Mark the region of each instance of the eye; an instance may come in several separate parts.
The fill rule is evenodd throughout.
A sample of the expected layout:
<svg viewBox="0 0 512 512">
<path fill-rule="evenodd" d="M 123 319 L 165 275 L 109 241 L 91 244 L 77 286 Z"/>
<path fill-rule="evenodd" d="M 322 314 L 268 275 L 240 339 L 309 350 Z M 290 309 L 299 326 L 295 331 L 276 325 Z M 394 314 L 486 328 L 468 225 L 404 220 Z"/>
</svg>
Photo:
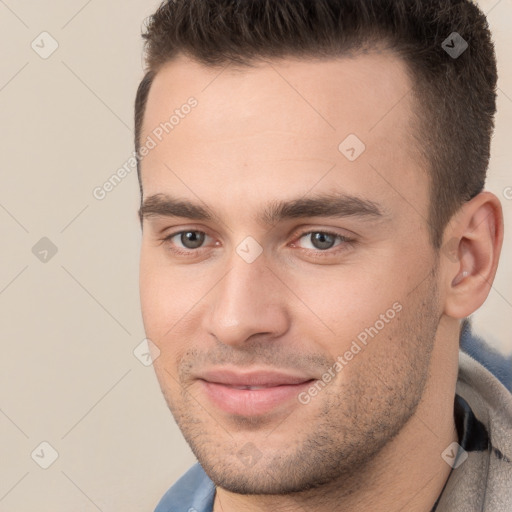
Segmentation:
<svg viewBox="0 0 512 512">
<path fill-rule="evenodd" d="M 163 241 L 170 246 L 170 250 L 179 254 L 183 254 L 187 255 L 200 249 L 206 238 L 211 238 L 206 233 L 196 230 L 183 230 L 185 231 L 176 232 L 169 235 L 164 238 Z"/>
<path fill-rule="evenodd" d="M 300 246 L 299 248 L 310 251 L 311 250 L 315 251 L 326 252 L 335 247 L 341 246 L 343 247 L 348 243 L 352 242 L 353 240 L 340 234 L 327 231 L 322 231 L 309 231 L 298 235 L 297 240 L 305 239 L 309 239 L 309 247 Z M 294 242 L 291 246 L 297 246 Z M 334 251 L 330 251 L 331 254 L 339 250 Z M 338 240 L 339 244 L 336 244 L 336 240 Z"/>
</svg>

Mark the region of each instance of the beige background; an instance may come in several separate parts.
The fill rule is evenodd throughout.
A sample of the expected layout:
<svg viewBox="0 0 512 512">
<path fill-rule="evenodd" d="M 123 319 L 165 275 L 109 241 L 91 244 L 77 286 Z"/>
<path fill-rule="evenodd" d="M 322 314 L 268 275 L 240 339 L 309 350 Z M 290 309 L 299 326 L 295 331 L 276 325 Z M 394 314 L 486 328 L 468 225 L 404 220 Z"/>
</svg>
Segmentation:
<svg viewBox="0 0 512 512">
<path fill-rule="evenodd" d="M 132 155 L 133 105 L 136 88 L 142 76 L 140 29 L 142 21 L 160 2 L 79 0 L 35 2 L 0 0 L 0 44 L 3 56 L 0 70 L 1 148 L 0 224 L 1 236 L 0 293 L 1 329 L 0 416 L 0 511 L 151 511 L 163 493 L 194 461 L 163 400 L 151 366 L 145 367 L 132 353 L 144 337 L 138 294 L 138 258 L 140 233 L 137 221 L 138 189 L 135 171 L 101 201 L 93 197 L 92 189 L 103 184 Z M 508 228 L 512 219 L 512 200 L 504 200 L 504 190 L 512 185 L 510 136 L 512 125 L 512 0 L 479 2 L 487 13 L 496 42 L 500 73 L 497 122 L 488 188 L 502 198 Z M 478 331 L 504 352 L 512 353 L 508 321 L 512 313 L 512 236 L 507 237 L 499 272 L 487 303 L 474 317 Z M 32 253 L 33 246 L 47 236 L 58 250 L 45 264 Z M 51 49 L 51 38 L 39 35 L 46 30 L 60 46 L 45 60 L 31 47 L 32 41 L 40 53 Z M 36 464 L 50 461 L 51 450 L 39 444 L 46 440 L 59 454 L 55 462 L 46 470 Z"/>
</svg>

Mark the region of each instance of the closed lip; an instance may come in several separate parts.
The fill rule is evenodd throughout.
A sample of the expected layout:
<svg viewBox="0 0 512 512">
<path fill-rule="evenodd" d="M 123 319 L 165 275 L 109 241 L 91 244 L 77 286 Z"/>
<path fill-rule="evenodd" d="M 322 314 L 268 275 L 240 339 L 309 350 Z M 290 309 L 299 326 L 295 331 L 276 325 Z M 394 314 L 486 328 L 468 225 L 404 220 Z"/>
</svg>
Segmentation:
<svg viewBox="0 0 512 512">
<path fill-rule="evenodd" d="M 196 378 L 212 383 L 219 384 L 231 387 L 249 387 L 267 388 L 280 386 L 301 384 L 315 379 L 310 376 L 301 375 L 279 372 L 270 370 L 246 371 L 244 372 L 225 369 L 218 369 L 201 372 Z"/>
</svg>

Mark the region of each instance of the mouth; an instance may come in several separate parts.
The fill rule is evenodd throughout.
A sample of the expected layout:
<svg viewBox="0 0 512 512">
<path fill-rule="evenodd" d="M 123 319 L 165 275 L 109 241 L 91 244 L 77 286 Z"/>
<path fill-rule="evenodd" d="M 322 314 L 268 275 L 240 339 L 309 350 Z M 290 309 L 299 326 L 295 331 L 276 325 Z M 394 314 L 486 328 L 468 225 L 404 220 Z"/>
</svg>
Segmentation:
<svg viewBox="0 0 512 512">
<path fill-rule="evenodd" d="M 215 371 L 205 372 L 198 378 L 203 392 L 211 403 L 228 414 L 250 416 L 257 416 L 267 413 L 291 403 L 300 404 L 296 397 L 316 380 L 309 376 L 294 375 L 269 371 L 250 372 L 242 373 L 225 370 L 217 370 Z"/>
<path fill-rule="evenodd" d="M 254 390 L 267 389 L 270 387 L 274 387 L 272 386 L 251 386 L 247 385 L 243 386 L 234 386 L 226 385 L 224 386 L 229 387 L 233 389 L 248 390 Z"/>
</svg>

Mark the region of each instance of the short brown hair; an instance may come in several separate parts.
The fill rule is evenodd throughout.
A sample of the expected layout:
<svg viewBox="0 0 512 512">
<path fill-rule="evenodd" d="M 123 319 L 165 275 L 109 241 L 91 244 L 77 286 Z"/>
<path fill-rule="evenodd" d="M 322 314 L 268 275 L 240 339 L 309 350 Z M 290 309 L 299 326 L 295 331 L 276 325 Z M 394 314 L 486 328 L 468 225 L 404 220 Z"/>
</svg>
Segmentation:
<svg viewBox="0 0 512 512">
<path fill-rule="evenodd" d="M 382 42 L 405 61 L 414 84 L 416 129 L 413 135 L 418 144 L 418 150 L 428 164 L 430 175 L 430 204 L 429 221 L 432 245 L 437 248 L 441 247 L 443 233 L 447 223 L 460 206 L 483 190 L 490 154 L 490 144 L 494 126 L 497 75 L 495 51 L 486 17 L 472 1 L 464 0 L 166 0 L 148 20 L 144 34 L 147 70 L 138 89 L 135 104 L 135 148 L 138 154 L 144 111 L 152 81 L 161 66 L 181 53 L 207 66 L 220 66 L 230 63 L 247 67 L 257 60 L 292 57 L 333 57 L 370 50 Z M 468 48 L 457 58 L 445 51 L 443 42 L 455 32 L 467 42 Z M 138 174 L 142 197 L 142 181 L 138 162 Z"/>
</svg>

